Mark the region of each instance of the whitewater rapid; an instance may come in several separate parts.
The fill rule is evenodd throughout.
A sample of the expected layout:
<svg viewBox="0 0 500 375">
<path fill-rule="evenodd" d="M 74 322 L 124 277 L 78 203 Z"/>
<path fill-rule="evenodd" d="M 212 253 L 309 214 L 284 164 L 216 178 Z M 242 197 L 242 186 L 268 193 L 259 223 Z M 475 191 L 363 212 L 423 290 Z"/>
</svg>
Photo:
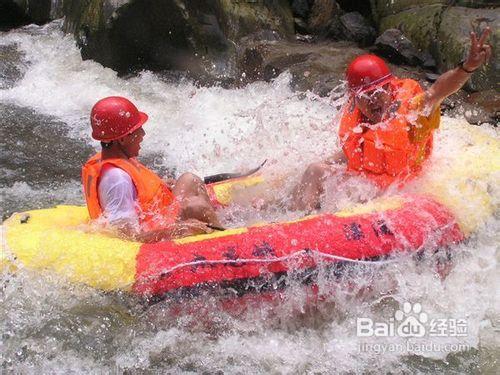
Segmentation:
<svg viewBox="0 0 500 375">
<path fill-rule="evenodd" d="M 491 191 L 496 207 L 494 213 L 469 240 L 453 249 L 456 265 L 445 280 L 441 280 L 430 261 L 421 265 L 404 256 L 383 272 L 375 271 L 361 275 L 355 284 L 348 279 L 333 283 L 326 280 L 320 284 L 325 300 L 311 307 L 303 287 L 293 285 L 283 292 L 283 301 L 277 305 L 258 301 L 236 316 L 218 309 L 220 301 L 213 297 L 198 298 L 183 314 L 172 314 L 166 302 L 147 308 L 130 296 L 105 294 L 80 286 L 68 285 L 48 274 L 34 274 L 22 269 L 15 276 L 4 272 L 1 279 L 1 368 L 13 373 L 130 372 L 316 373 L 409 372 L 416 373 L 498 371 L 500 300 L 498 296 L 499 274 L 498 270 L 500 222 L 498 212 L 499 190 Z M 17 111 L 33 111 L 32 120 L 50 128 L 57 123 L 62 136 L 41 141 L 34 154 L 22 156 L 36 167 L 52 149 L 65 150 L 71 145 L 71 151 L 63 161 L 64 168 L 76 171 L 62 181 L 56 173 L 45 182 L 33 172 L 22 174 L 14 169 L 1 181 L 2 209 L 8 212 L 58 203 L 82 204 L 77 162 L 70 155 L 91 153 L 99 145 L 90 139 L 88 115 L 93 104 L 100 98 L 111 95 L 127 96 L 149 115 L 142 152 L 155 167 L 176 174 L 189 171 L 202 175 L 248 170 L 268 158 L 264 173 L 288 176 L 284 190 L 294 183 L 306 165 L 338 150 L 335 121 L 342 99 L 322 98 L 312 94 L 294 93 L 289 86 L 291 76 L 286 72 L 270 83 L 258 82 L 239 89 L 206 88 L 186 79 L 174 79 L 158 73 L 144 72 L 129 78 L 119 78 L 115 72 L 92 61 L 83 61 L 72 37 L 61 32 L 60 20 L 45 26 L 32 26 L 0 34 L 0 47 L 14 46 L 21 56 L 15 63 L 20 74 L 8 85 L 0 86 L 0 104 L 15 107 Z M 441 337 L 435 340 L 441 346 L 423 350 L 406 346 L 404 337 L 359 338 L 356 331 L 356 318 L 368 318 L 378 322 L 388 322 L 406 301 L 420 304 L 429 318 L 465 319 L 468 335 L 461 337 Z M 442 173 L 456 152 L 469 141 L 464 120 L 445 117 L 443 129 L 437 133 L 433 161 L 442 162 Z M 332 188 L 327 199 L 349 202 L 343 193 Z M 382 356 L 372 345 L 371 350 L 360 349 L 363 341 L 387 350 Z M 493 137 L 499 137 L 496 129 L 486 124 L 481 131 Z M 361 186 L 358 195 L 371 195 L 370 186 Z M 245 211 L 248 221 L 260 219 Z M 10 122 L 5 111 L 4 123 Z"/>
</svg>

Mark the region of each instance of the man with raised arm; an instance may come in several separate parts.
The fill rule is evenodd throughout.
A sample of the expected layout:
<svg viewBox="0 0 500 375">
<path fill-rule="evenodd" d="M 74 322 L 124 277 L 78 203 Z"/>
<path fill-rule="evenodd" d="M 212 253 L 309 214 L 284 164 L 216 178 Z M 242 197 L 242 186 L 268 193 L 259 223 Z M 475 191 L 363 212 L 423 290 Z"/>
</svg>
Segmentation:
<svg viewBox="0 0 500 375">
<path fill-rule="evenodd" d="M 346 71 L 349 98 L 343 109 L 339 127 L 339 138 L 342 151 L 327 161 L 314 163 L 308 166 L 300 182 L 293 191 L 291 208 L 297 210 L 314 210 L 320 207 L 320 198 L 324 191 L 324 182 L 327 177 L 341 173 L 362 175 L 382 189 L 394 184 L 400 186 L 418 174 L 432 150 L 433 132 L 440 125 L 440 105 L 445 98 L 459 90 L 476 70 L 482 66 L 491 56 L 491 46 L 486 42 L 491 30 L 487 28 L 479 37 L 472 31 L 471 36 L 471 46 L 467 58 L 455 68 L 442 74 L 428 90 L 424 91 L 418 82 L 411 79 L 401 79 L 392 75 L 387 65 L 381 58 L 370 54 L 359 56 L 352 61 Z"/>
</svg>

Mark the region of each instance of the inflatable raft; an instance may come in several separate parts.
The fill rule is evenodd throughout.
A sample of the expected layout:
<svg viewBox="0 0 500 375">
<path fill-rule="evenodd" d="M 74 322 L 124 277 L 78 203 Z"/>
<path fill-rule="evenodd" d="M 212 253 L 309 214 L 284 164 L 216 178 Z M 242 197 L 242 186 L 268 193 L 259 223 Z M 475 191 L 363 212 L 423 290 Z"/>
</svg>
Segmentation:
<svg viewBox="0 0 500 375">
<path fill-rule="evenodd" d="M 4 222 L 2 261 L 5 267 L 12 269 L 20 267 L 57 274 L 75 283 L 82 283 L 107 291 L 129 291 L 144 296 L 159 296 L 209 285 L 228 287 L 244 284 L 256 279 L 282 275 L 292 270 L 312 270 L 320 263 L 377 262 L 399 252 L 418 252 L 424 249 L 437 249 L 462 241 L 496 210 L 490 194 L 491 186 L 500 169 L 498 140 L 475 128 L 466 125 L 457 128 L 468 137 L 457 155 L 452 154 L 454 168 L 448 168 L 449 159 L 435 160 L 435 165 L 440 167 L 439 173 L 428 173 L 420 179 L 422 188 L 410 188 L 410 193 L 382 198 L 339 212 L 308 216 L 296 221 L 263 224 L 152 244 L 125 241 L 89 231 L 87 211 L 85 207 L 65 206 L 16 214 Z M 220 205 L 229 204 L 233 191 L 259 182 L 259 176 L 244 178 L 209 185 L 210 196 Z"/>
</svg>

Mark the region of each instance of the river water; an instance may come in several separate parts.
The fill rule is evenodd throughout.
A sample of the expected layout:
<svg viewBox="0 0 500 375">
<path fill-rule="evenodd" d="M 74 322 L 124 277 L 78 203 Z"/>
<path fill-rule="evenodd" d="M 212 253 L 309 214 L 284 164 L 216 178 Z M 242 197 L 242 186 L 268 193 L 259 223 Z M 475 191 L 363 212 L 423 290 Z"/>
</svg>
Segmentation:
<svg viewBox="0 0 500 375">
<path fill-rule="evenodd" d="M 22 269 L 14 275 L 3 272 L 0 311 L 1 341 L 0 371 L 8 373 L 124 373 L 377 373 L 381 372 L 402 373 L 498 373 L 500 352 L 500 310 L 498 265 L 500 221 L 497 208 L 494 216 L 485 221 L 468 241 L 453 248 L 456 263 L 447 278 L 441 281 L 431 258 L 418 263 L 403 255 L 383 269 L 368 269 L 333 281 L 319 278 L 320 302 L 291 276 L 289 288 L 264 298 L 252 295 L 237 301 L 204 295 L 190 301 L 165 301 L 149 306 L 129 295 L 104 293 L 78 285 L 70 285 L 49 274 L 36 274 Z M 89 137 L 88 113 L 96 100 L 109 95 L 127 96 L 150 116 L 141 153 L 147 163 L 163 173 L 177 174 L 186 170 L 202 175 L 249 169 L 268 159 L 264 172 L 270 175 L 288 175 L 282 190 L 291 187 L 306 164 L 338 149 L 333 120 L 342 99 L 320 98 L 314 95 L 294 93 L 289 88 L 290 77 L 286 72 L 271 83 L 254 83 L 241 89 L 203 88 L 179 75 L 164 75 L 147 72 L 126 79 L 94 62 L 82 60 L 71 36 L 64 36 L 57 21 L 44 27 L 32 26 L 0 34 L 0 64 L 1 184 L 2 218 L 8 217 L 12 212 L 60 204 L 83 204 L 78 173 L 81 165 L 98 147 Z M 390 324 L 406 301 L 413 304 L 416 318 L 447 322 L 448 330 L 426 341 L 411 341 L 397 334 L 380 337 L 359 337 L 356 328 L 357 317 Z M 468 141 L 466 133 L 456 130 L 464 126 L 464 119 L 443 118 L 446 127 L 437 134 L 435 160 L 450 158 Z M 243 210 L 223 213 L 237 224 L 261 220 L 264 216 L 289 217 L 287 213 L 268 212 L 263 214 Z M 362 184 L 357 187 L 357 196 L 368 197 L 374 192 Z M 344 202 L 349 198 L 334 190 L 326 199 Z M 497 137 L 496 129 L 485 125 L 484 132 Z M 490 193 L 498 204 L 498 189 Z M 451 323 L 461 325 L 462 331 L 452 329 Z M 418 311 L 420 305 L 425 317 Z"/>
</svg>

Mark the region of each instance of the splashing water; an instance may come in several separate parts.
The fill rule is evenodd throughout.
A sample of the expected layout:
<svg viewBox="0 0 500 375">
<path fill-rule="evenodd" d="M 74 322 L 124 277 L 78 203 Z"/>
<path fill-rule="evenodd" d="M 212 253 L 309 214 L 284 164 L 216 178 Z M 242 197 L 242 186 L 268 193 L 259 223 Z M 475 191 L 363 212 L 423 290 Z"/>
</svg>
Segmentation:
<svg viewBox="0 0 500 375">
<path fill-rule="evenodd" d="M 447 370 L 459 372 L 495 371 L 500 352 L 498 324 L 500 318 L 498 262 L 499 256 L 498 184 L 491 180 L 476 182 L 487 185 L 494 206 L 491 218 L 484 221 L 468 241 L 455 247 L 455 266 L 445 280 L 441 280 L 435 270 L 433 258 L 420 262 L 403 255 L 381 269 L 354 270 L 338 280 L 323 277 L 320 269 L 317 293 L 298 284 L 299 275 L 289 276 L 287 289 L 264 296 L 248 296 L 235 300 L 202 295 L 187 301 L 167 300 L 147 308 L 129 295 L 106 294 L 81 286 L 69 285 L 49 274 L 37 274 L 21 269 L 14 275 L 2 273 L 0 320 L 2 336 L 0 366 L 9 372 L 116 372 L 129 371 L 174 372 L 281 373 L 406 372 L 431 373 Z M 241 89 L 202 88 L 183 78 L 175 82 L 147 71 L 128 79 L 118 78 L 115 72 L 91 61 L 82 61 L 72 37 L 61 34 L 59 21 L 43 27 L 31 26 L 0 35 L 0 46 L 14 45 L 23 57 L 18 66 L 22 73 L 13 86 L 0 90 L 1 103 L 31 110 L 65 124 L 66 139 L 81 144 L 81 151 L 98 146 L 89 139 L 88 115 L 92 105 L 103 96 L 121 95 L 131 98 L 150 118 L 145 127 L 147 133 L 142 151 L 155 167 L 181 172 L 189 170 L 201 175 L 249 169 L 269 158 L 265 173 L 272 175 L 288 175 L 284 190 L 295 182 L 306 165 L 338 150 L 336 132 L 332 119 L 337 103 L 308 94 L 296 94 L 289 89 L 290 77 L 286 72 L 271 83 L 258 82 Z M 429 318 L 465 319 L 468 328 L 466 337 L 437 337 L 438 348 L 407 347 L 405 338 L 397 336 L 362 338 L 356 334 L 356 318 L 369 318 L 376 322 L 390 322 L 405 302 L 419 303 Z M 0 190 L 10 212 L 20 206 L 32 208 L 58 203 L 80 204 L 79 175 L 49 184 L 33 180 L 29 174 L 8 176 Z M 435 151 L 430 162 L 438 164 L 423 181 L 434 181 L 455 163 L 460 150 L 474 142 L 461 119 L 444 118 L 444 129 L 437 134 Z M 336 204 L 335 209 L 351 205 L 352 197 L 337 189 L 332 181 L 325 200 Z M 372 186 L 358 182 L 351 182 L 358 197 L 368 199 L 373 195 Z M 53 147 L 67 147 L 46 142 L 30 160 L 43 166 L 44 155 Z M 237 211 L 226 215 L 244 215 L 235 221 L 259 221 L 267 215 Z M 464 204 L 463 216 L 470 216 L 477 207 L 473 201 Z M 492 137 L 497 137 L 495 128 L 485 127 L 480 131 Z M 69 157 L 64 159 L 68 168 L 74 168 L 76 161 Z M 408 191 L 422 191 L 418 186 L 408 186 Z M 445 185 L 453 194 L 454 184 Z"/>
</svg>

